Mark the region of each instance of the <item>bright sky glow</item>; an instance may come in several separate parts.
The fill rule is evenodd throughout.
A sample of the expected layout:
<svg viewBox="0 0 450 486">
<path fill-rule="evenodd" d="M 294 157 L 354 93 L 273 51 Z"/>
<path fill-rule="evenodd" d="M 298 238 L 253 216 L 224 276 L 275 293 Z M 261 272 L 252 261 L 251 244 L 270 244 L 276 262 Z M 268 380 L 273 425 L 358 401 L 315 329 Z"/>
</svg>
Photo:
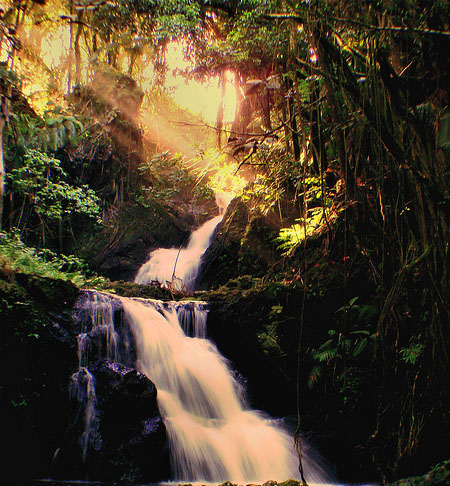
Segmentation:
<svg viewBox="0 0 450 486">
<path fill-rule="evenodd" d="M 215 125 L 218 110 L 222 95 L 222 91 L 219 87 L 218 77 L 206 79 L 201 83 L 194 80 L 187 80 L 176 72 L 186 70 L 192 67 L 184 58 L 183 52 L 185 45 L 183 41 L 172 42 L 167 46 L 166 59 L 168 70 L 166 85 L 172 98 L 181 107 L 188 110 L 202 119 L 208 124 Z M 61 24 L 58 28 L 48 34 L 41 39 L 37 48 L 43 61 L 52 70 L 60 68 L 68 53 L 69 45 L 69 27 L 65 24 Z M 234 120 L 236 105 L 236 94 L 234 84 L 234 74 L 227 70 L 224 100 L 224 123 L 230 123 Z M 45 91 L 43 80 L 31 76 L 23 87 L 25 92 L 30 95 L 36 93 Z M 145 91 L 149 91 L 154 80 L 153 66 L 149 60 L 140 80 L 140 84 Z M 39 106 L 39 101 L 39 96 L 32 101 Z M 88 67 L 84 61 L 84 71 Z M 6 54 L 5 48 L 2 54 Z M 40 106 L 35 108 L 46 108 Z"/>
<path fill-rule="evenodd" d="M 173 100 L 182 107 L 189 110 L 193 113 L 199 115 L 208 123 L 215 124 L 217 112 L 221 98 L 221 90 L 219 87 L 219 80 L 216 78 L 211 78 L 202 83 L 192 80 L 187 81 L 182 76 L 172 73 L 177 69 L 183 70 L 190 66 L 183 58 L 183 43 L 179 42 L 172 42 L 167 49 L 166 58 L 169 69 L 166 86 L 171 89 Z M 224 123 L 233 122 L 236 105 L 236 98 L 235 89 L 233 83 L 233 73 L 227 70 L 226 77 L 226 85 L 224 101 Z"/>
</svg>

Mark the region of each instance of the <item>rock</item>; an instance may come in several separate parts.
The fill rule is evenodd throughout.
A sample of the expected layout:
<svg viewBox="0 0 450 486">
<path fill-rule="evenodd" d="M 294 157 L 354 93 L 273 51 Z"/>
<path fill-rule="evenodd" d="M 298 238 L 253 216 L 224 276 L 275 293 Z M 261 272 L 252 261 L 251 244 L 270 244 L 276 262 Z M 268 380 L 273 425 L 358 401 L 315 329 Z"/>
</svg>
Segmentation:
<svg viewBox="0 0 450 486">
<path fill-rule="evenodd" d="M 1 423 L 2 479 L 6 485 L 49 475 L 53 455 L 63 438 L 68 422 L 69 395 L 67 389 L 67 381 L 77 364 L 77 334 L 72 319 L 72 308 L 79 291 L 72 283 L 38 276 L 15 273 L 4 277 L 0 271 L 0 311 L 2 351 L 2 361 L 5 365 L 2 380 Z M 26 457 L 26 467 L 22 466 Z"/>
<path fill-rule="evenodd" d="M 277 481 L 271 480 L 264 482 L 262 486 L 277 486 Z"/>
<path fill-rule="evenodd" d="M 274 265 L 280 259 L 273 240 L 278 234 L 279 222 L 265 217 L 257 211 L 252 211 L 237 197 L 229 205 L 222 222 L 218 226 L 212 241 L 202 258 L 202 267 L 198 279 L 198 284 L 201 289 L 216 288 L 229 280 L 245 274 L 260 277 L 266 273 L 268 268 Z"/>
<path fill-rule="evenodd" d="M 170 474 L 169 453 L 167 446 L 166 430 L 156 402 L 157 393 L 154 384 L 144 375 L 135 370 L 124 365 L 106 360 L 102 360 L 90 366 L 89 371 L 95 381 L 95 412 L 87 432 L 88 412 L 85 399 L 81 403 L 73 397 L 74 418 L 67 435 L 68 439 L 59 452 L 55 472 L 55 477 L 83 477 L 105 481 L 155 482 L 168 479 Z M 87 437 L 85 460 L 83 460 L 83 437 Z"/>
<path fill-rule="evenodd" d="M 278 486 L 303 486 L 304 483 L 301 481 L 296 480 L 292 479 L 291 479 L 278 483 Z"/>
<path fill-rule="evenodd" d="M 437 465 L 429 472 L 422 476 L 409 478 L 400 480 L 389 484 L 389 486 L 448 486 L 450 483 L 450 459 Z"/>
</svg>

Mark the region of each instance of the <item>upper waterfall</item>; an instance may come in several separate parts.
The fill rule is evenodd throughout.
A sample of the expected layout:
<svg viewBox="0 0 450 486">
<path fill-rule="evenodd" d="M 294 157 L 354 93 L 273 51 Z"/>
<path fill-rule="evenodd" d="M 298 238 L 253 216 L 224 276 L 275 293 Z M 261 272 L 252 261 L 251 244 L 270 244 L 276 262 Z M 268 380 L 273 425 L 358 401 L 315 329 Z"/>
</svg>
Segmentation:
<svg viewBox="0 0 450 486">
<path fill-rule="evenodd" d="M 135 278 L 135 283 L 147 285 L 153 282 L 159 282 L 162 287 L 169 288 L 174 290 L 191 292 L 195 289 L 195 284 L 201 262 L 201 257 L 208 247 L 213 234 L 216 227 L 222 219 L 224 215 L 219 215 L 209 220 L 192 233 L 186 248 L 157 249 L 150 253 L 148 261 L 141 266 Z"/>
</svg>

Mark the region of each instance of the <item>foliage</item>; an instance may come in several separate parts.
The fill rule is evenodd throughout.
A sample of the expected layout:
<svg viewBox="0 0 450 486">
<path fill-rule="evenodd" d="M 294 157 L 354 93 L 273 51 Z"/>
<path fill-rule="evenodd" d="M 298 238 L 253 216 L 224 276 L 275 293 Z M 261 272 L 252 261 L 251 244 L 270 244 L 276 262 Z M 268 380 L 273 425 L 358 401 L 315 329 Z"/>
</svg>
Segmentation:
<svg viewBox="0 0 450 486">
<path fill-rule="evenodd" d="M 7 232 L 0 232 L 0 260 L 3 271 L 29 274 L 56 279 L 71 281 L 76 285 L 80 286 L 84 284 L 86 280 L 84 274 L 87 268 L 85 263 L 72 255 L 68 256 L 64 255 L 59 255 L 47 249 L 39 250 L 27 246 L 21 241 L 18 229 Z"/>
<path fill-rule="evenodd" d="M 280 244 L 279 249 L 283 250 L 285 255 L 289 255 L 293 253 L 305 239 L 314 235 L 322 228 L 327 227 L 325 222 L 326 216 L 326 212 L 321 208 L 315 208 L 307 211 L 308 217 L 296 219 L 297 223 L 288 228 L 282 228 L 278 237 L 277 240 Z"/>
<path fill-rule="evenodd" d="M 24 157 L 22 166 L 9 172 L 7 176 L 7 182 L 11 190 L 17 193 L 29 202 L 35 212 L 50 223 L 66 220 L 76 214 L 91 218 L 100 223 L 99 212 L 99 199 L 91 189 L 86 186 L 74 187 L 63 180 L 67 176 L 61 166 L 60 161 L 36 150 L 29 150 Z"/>
<path fill-rule="evenodd" d="M 228 161 L 225 153 L 221 153 L 216 150 L 201 151 L 197 157 L 193 159 L 191 167 L 196 175 L 196 187 L 200 188 L 203 186 L 209 189 L 212 193 L 219 195 L 225 195 L 230 199 L 241 195 L 247 183 L 246 179 L 236 174 L 236 165 Z"/>
<path fill-rule="evenodd" d="M 377 317 L 377 309 L 369 304 L 357 304 L 358 297 L 351 298 L 348 304 L 336 310 L 341 316 L 343 326 L 341 331 L 337 331 L 333 329 L 328 331 L 329 339 L 320 345 L 318 349 L 312 352 L 312 358 L 320 363 L 325 363 L 329 365 L 332 360 L 342 360 L 343 363 L 358 357 L 366 348 L 369 344 L 373 344 L 376 337 L 376 333 L 371 333 L 369 329 L 373 328 L 373 324 Z M 345 379 L 345 372 L 338 374 L 336 364 L 332 364 L 333 372 L 339 380 Z M 345 325 L 349 320 L 351 323 L 351 330 L 345 331 Z M 309 383 L 310 388 L 316 381 L 312 374 Z"/>
<path fill-rule="evenodd" d="M 402 358 L 406 363 L 415 364 L 424 350 L 424 348 L 423 344 L 419 343 L 413 343 L 407 348 L 403 348 L 400 350 L 400 354 Z"/>
<path fill-rule="evenodd" d="M 372 2 L 319 0 L 294 2 L 245 0 L 237 2 L 115 0 L 69 12 L 66 6 L 57 6 L 70 24 L 70 46 L 55 83 L 69 86 L 92 79 L 88 60 L 142 76 L 151 62 L 155 73 L 164 74 L 166 44 L 181 35 L 186 42 L 186 55 L 196 63 L 190 75 L 201 76 L 234 71 L 240 104 L 230 135 L 230 159 L 218 157 L 220 169 L 211 177 L 208 169 L 198 175 L 203 184 L 196 184 L 178 158 L 162 153 L 140 164 L 141 187 L 127 156 L 117 165 L 105 155 L 100 165 L 80 163 L 77 169 L 93 180 L 103 173 L 114 182 L 101 184 L 103 199 L 112 205 L 130 197 L 149 207 L 158 201 L 183 200 L 195 185 L 199 197 L 210 193 L 207 185 L 216 189 L 231 185 L 229 175 L 240 170 L 251 181 L 242 197 L 249 207 L 282 223 L 278 241 L 286 256 L 283 262 L 305 289 L 305 299 L 322 295 L 323 287 L 311 288 L 332 266 L 331 262 L 308 261 L 309 245 L 321 245 L 321 251 L 338 253 L 345 302 L 353 265 L 362 265 L 370 293 L 339 307 L 324 343 L 313 346 L 311 382 L 330 387 L 342 397 L 350 397 L 351 411 L 361 396 L 362 382 L 373 369 L 376 401 L 369 412 L 372 429 L 371 453 L 379 465 L 381 475 L 396 474 L 422 454 L 435 422 L 448 431 L 449 375 L 449 274 L 448 265 L 450 197 L 449 160 L 450 120 L 449 3 L 441 1 Z M 55 110 L 41 120 L 16 114 L 12 117 L 7 153 L 10 173 L 8 184 L 14 189 L 9 216 L 23 228 L 55 234 L 58 218 L 71 225 L 72 214 L 95 221 L 98 202 L 92 193 L 83 201 L 82 191 L 68 181 L 50 154 L 63 146 L 70 152 L 79 141 L 84 129 L 79 119 Z M 35 3 L 25 12 L 19 2 L 9 2 L 13 10 L 2 18 L 5 33 L 19 31 L 37 9 Z M 277 305 L 274 301 L 268 324 L 259 330 L 259 339 L 268 353 L 274 338 L 278 345 Z M 113 112 L 103 126 L 102 140 L 112 140 L 118 126 L 132 130 Z M 98 143 L 100 136 L 92 141 L 91 154 L 108 153 L 108 143 Z M 13 64 L 16 49 L 8 36 L 8 66 Z M 305 381 L 299 368 L 298 389 Z M 42 11 L 53 12 L 48 5 Z"/>
<path fill-rule="evenodd" d="M 139 199 L 143 204 L 147 204 L 146 200 L 154 200 L 162 202 L 167 202 L 178 198 L 185 199 L 190 199 L 192 191 L 196 199 L 200 198 L 207 199 L 212 197 L 212 192 L 202 183 L 197 182 L 194 176 L 185 163 L 181 154 L 172 155 L 169 151 L 164 151 L 166 152 L 154 154 L 149 161 L 141 165 L 138 169 L 140 173 L 146 179 L 147 184 L 144 183 L 143 194 Z"/>
<path fill-rule="evenodd" d="M 43 114 L 42 118 L 36 118 L 29 115 L 18 112 L 11 113 L 8 136 L 7 155 L 8 159 L 13 159 L 14 156 L 19 157 L 29 150 L 39 150 L 43 152 L 55 152 L 59 149 L 65 147 L 75 147 L 79 144 L 81 136 L 84 130 L 83 124 L 79 119 L 63 109 L 61 106 L 55 106 L 46 110 Z"/>
</svg>

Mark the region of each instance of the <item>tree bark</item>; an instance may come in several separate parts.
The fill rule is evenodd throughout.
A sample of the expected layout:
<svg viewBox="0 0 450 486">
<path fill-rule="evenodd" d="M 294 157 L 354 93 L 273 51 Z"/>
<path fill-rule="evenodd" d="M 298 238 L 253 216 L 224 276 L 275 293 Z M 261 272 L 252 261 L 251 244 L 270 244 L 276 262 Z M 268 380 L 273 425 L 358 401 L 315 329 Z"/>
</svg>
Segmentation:
<svg viewBox="0 0 450 486">
<path fill-rule="evenodd" d="M 223 69 L 220 74 L 219 81 L 219 88 L 221 88 L 221 97 L 217 112 L 216 120 L 217 134 L 217 142 L 218 148 L 220 151 L 222 139 L 223 120 L 224 110 L 224 101 L 226 85 L 226 74 Z"/>
<path fill-rule="evenodd" d="M 81 60 L 80 39 L 83 28 L 82 19 L 83 15 L 83 11 L 81 9 L 78 13 L 77 18 L 78 22 L 76 35 L 75 38 L 74 50 L 75 56 L 75 76 L 76 84 L 79 85 L 81 84 Z"/>
<path fill-rule="evenodd" d="M 0 230 L 2 227 L 3 205 L 4 189 L 4 164 L 3 143 L 3 134 L 5 123 L 5 119 L 3 113 L 3 106 L 5 97 L 3 96 L 1 100 L 0 126 Z"/>
</svg>

